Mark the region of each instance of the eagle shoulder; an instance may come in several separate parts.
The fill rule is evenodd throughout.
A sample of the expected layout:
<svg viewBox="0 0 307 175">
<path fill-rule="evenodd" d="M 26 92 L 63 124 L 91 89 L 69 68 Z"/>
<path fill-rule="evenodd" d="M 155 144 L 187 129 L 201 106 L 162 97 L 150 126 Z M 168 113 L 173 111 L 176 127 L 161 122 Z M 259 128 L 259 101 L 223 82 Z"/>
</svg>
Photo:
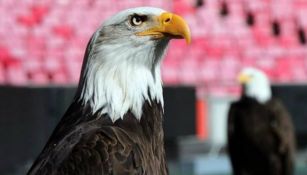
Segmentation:
<svg viewBox="0 0 307 175">
<path fill-rule="evenodd" d="M 270 109 L 271 119 L 271 125 L 272 131 L 276 136 L 278 139 L 280 143 L 279 150 L 280 153 L 284 153 L 288 151 L 287 149 L 294 149 L 295 145 L 294 126 L 290 115 L 283 104 L 279 99 L 275 98 L 272 98 L 267 104 L 269 111 Z"/>
</svg>

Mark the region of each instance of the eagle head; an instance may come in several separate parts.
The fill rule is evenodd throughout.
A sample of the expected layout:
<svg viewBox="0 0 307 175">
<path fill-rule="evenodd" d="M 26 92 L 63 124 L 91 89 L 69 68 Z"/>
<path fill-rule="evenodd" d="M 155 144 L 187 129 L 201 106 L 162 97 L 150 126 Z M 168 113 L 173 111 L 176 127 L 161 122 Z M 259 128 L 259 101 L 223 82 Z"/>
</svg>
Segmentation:
<svg viewBox="0 0 307 175">
<path fill-rule="evenodd" d="M 243 84 L 245 89 L 244 90 L 245 95 L 249 97 L 254 98 L 260 103 L 265 103 L 269 100 L 271 99 L 271 94 L 270 83 L 268 78 L 265 73 L 258 69 L 250 67 L 248 67 L 243 69 L 240 73 L 238 77 L 238 81 L 242 84 Z"/>
<path fill-rule="evenodd" d="M 93 35 L 88 44 L 83 63 L 77 95 L 77 99 L 85 105 L 89 105 L 93 113 L 98 112 L 101 114 L 106 114 L 111 118 L 113 122 L 123 117 L 130 110 L 136 118 L 140 119 L 142 114 L 142 108 L 145 101 L 159 103 L 163 107 L 162 85 L 160 71 L 160 64 L 170 39 L 177 38 L 185 39 L 188 44 L 191 40 L 189 27 L 183 18 L 177 15 L 158 8 L 146 7 L 140 7 L 125 10 L 118 13 L 106 20 L 101 26 Z"/>
</svg>

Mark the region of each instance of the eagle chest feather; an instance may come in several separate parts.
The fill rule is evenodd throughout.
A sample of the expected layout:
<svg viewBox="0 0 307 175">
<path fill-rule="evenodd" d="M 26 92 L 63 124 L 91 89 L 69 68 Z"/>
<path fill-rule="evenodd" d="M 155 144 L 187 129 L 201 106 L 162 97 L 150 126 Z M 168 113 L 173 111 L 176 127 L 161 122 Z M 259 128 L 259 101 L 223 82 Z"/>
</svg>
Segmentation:
<svg viewBox="0 0 307 175">
<path fill-rule="evenodd" d="M 50 139 L 48 146 L 43 151 L 42 155 L 52 152 L 56 155 L 62 155 L 55 157 L 50 157 L 46 164 L 40 164 L 34 172 L 41 174 L 54 174 L 61 175 L 74 173 L 75 174 L 95 174 L 99 175 L 106 174 L 130 174 L 137 175 L 141 174 L 156 175 L 162 175 L 167 174 L 164 147 L 163 139 L 162 120 L 162 108 L 160 104 L 153 102 L 150 104 L 146 101 L 143 108 L 143 115 L 140 121 L 134 117 L 132 113 L 128 112 L 122 120 L 118 120 L 113 124 L 109 117 L 103 116 L 96 120 L 83 121 L 81 126 L 77 124 L 82 121 L 75 121 L 68 118 L 79 118 L 75 116 L 84 115 L 84 112 L 69 114 L 70 109 L 60 123 L 65 128 L 71 128 L 71 131 L 66 130 L 67 133 L 65 139 L 56 133 L 62 133 L 64 132 L 60 127 Z M 76 107 L 71 107 L 73 112 Z M 67 137 L 68 134 L 72 137 Z M 78 127 L 74 126 L 75 123 Z M 91 118 L 96 118 L 92 116 Z"/>
</svg>

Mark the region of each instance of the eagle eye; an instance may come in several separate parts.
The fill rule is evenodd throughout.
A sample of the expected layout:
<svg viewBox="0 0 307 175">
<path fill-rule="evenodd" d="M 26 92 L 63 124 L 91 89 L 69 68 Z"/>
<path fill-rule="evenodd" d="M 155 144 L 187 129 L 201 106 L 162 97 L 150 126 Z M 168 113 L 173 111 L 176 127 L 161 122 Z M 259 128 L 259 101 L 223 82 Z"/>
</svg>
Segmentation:
<svg viewBox="0 0 307 175">
<path fill-rule="evenodd" d="M 143 16 L 135 14 L 131 16 L 130 23 L 132 26 L 139 26 L 144 22 L 147 20 L 147 16 Z"/>
</svg>

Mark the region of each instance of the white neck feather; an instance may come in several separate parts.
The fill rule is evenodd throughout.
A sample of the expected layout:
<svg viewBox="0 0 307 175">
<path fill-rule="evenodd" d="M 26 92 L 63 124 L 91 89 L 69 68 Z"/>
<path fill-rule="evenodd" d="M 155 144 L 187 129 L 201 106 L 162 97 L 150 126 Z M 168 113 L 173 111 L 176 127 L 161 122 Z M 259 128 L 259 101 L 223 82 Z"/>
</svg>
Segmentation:
<svg viewBox="0 0 307 175">
<path fill-rule="evenodd" d="M 246 85 L 246 95 L 249 97 L 255 98 L 258 102 L 263 104 L 270 100 L 272 96 L 271 90 L 270 88 L 270 84 L 268 80 L 264 79 L 260 81 L 254 81 L 249 84 Z"/>
<path fill-rule="evenodd" d="M 79 83 L 79 99 L 84 104 L 88 104 L 91 106 L 93 113 L 99 111 L 100 114 L 107 114 L 113 122 L 121 118 L 130 110 L 138 120 L 141 118 L 143 105 L 146 100 L 150 101 L 156 101 L 163 106 L 162 82 L 160 72 L 160 58 L 156 58 L 157 54 L 152 45 L 146 45 L 132 46 L 128 41 L 127 43 L 123 43 L 108 45 L 103 44 L 96 47 L 94 46 L 88 59 L 83 67 L 81 78 L 84 81 Z M 164 49 L 162 49 L 163 53 L 158 57 L 162 57 L 164 53 Z"/>
</svg>

